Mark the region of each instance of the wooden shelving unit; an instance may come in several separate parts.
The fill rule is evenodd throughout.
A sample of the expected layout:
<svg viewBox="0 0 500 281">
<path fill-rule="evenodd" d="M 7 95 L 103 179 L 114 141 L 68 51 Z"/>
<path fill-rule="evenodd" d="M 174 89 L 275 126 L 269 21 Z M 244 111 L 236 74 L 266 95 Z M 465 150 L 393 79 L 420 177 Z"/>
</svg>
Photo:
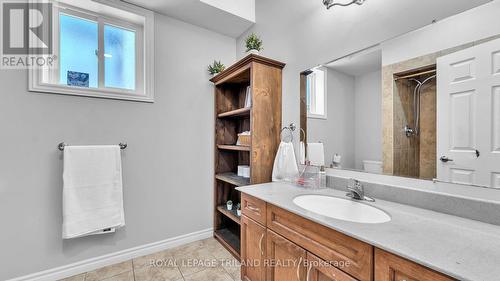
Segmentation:
<svg viewBox="0 0 500 281">
<path fill-rule="evenodd" d="M 240 194 L 235 187 L 270 182 L 274 158 L 279 144 L 282 114 L 282 70 L 285 64 L 268 58 L 252 54 L 244 58 L 210 80 L 215 86 L 215 155 L 214 214 L 214 237 L 238 259 L 240 254 L 240 218 L 236 213 L 236 206 L 240 201 Z M 245 131 L 251 131 L 251 146 L 236 146 L 238 134 Z M 237 176 L 237 165 L 250 165 L 250 179 Z M 244 106 L 248 86 L 252 91 L 252 106 L 247 108 Z M 235 211 L 228 211 L 225 206 L 228 200 L 233 200 Z"/>
</svg>

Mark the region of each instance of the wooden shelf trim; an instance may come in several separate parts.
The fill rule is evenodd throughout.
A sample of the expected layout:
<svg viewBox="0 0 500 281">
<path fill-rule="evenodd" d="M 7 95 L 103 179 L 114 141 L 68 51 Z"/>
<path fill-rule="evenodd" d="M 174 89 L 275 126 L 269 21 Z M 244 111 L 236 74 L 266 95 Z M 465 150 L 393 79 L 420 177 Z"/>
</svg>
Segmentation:
<svg viewBox="0 0 500 281">
<path fill-rule="evenodd" d="M 217 145 L 218 148 L 224 150 L 241 151 L 250 151 L 251 149 L 251 147 L 250 146 L 232 145 Z"/>
<path fill-rule="evenodd" d="M 237 215 L 236 206 L 233 206 L 233 210 L 227 210 L 226 206 L 224 205 L 222 206 L 218 206 L 217 209 L 220 213 L 224 215 L 233 221 L 238 224 L 240 224 L 241 217 Z"/>
<path fill-rule="evenodd" d="M 227 173 L 216 174 L 215 177 L 215 178 L 219 180 L 233 185 L 239 187 L 239 186 L 243 186 L 250 185 L 250 179 L 248 178 L 241 177 L 234 173 L 229 173 L 231 172 Z"/>
<path fill-rule="evenodd" d="M 235 117 L 250 116 L 250 114 L 251 108 L 249 107 L 247 108 L 243 108 L 226 112 L 218 114 L 218 118 Z"/>
<path fill-rule="evenodd" d="M 229 67 L 228 68 L 211 79 L 209 80 L 217 85 L 229 80 L 228 78 L 231 77 L 238 76 L 233 74 L 236 72 L 238 74 L 246 70 L 246 67 L 242 67 L 252 62 L 255 62 L 275 67 L 282 69 L 285 67 L 285 63 L 280 62 L 278 61 L 254 54 L 250 54 L 234 64 Z"/>
</svg>

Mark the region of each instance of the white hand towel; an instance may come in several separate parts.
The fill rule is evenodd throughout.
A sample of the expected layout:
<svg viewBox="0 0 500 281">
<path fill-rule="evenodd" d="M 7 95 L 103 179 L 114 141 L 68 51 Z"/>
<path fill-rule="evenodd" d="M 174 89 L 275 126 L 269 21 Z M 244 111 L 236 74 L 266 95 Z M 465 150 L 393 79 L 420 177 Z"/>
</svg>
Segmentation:
<svg viewBox="0 0 500 281">
<path fill-rule="evenodd" d="M 66 239 L 89 235 L 113 232 L 116 228 L 125 226 L 123 204 L 122 176 L 120 146 L 66 146 L 64 150 L 63 197 L 63 225 L 62 230 L 63 238 Z"/>
<path fill-rule="evenodd" d="M 284 181 L 293 182 L 298 176 L 298 168 L 295 155 L 294 148 L 292 143 L 281 142 L 276 155 L 273 167 L 272 178 L 273 182 Z"/>
<path fill-rule="evenodd" d="M 308 159 L 311 163 L 311 165 L 316 166 L 325 166 L 325 158 L 324 147 L 323 143 L 308 143 L 307 148 L 308 152 L 307 155 Z"/>
</svg>

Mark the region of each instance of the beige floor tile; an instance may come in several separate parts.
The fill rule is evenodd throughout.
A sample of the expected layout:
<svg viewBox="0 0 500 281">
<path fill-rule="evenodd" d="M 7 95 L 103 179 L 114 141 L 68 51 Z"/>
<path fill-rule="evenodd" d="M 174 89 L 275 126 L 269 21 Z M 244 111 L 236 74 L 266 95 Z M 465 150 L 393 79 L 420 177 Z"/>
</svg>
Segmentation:
<svg viewBox="0 0 500 281">
<path fill-rule="evenodd" d="M 240 280 L 240 264 L 238 260 L 233 257 L 231 253 L 224 248 L 217 240 L 213 238 L 202 240 L 202 241 L 207 248 L 211 251 L 218 261 L 219 265 L 223 267 L 224 270 L 235 280 Z"/>
<path fill-rule="evenodd" d="M 205 246 L 204 240 L 200 240 L 202 241 L 198 241 L 194 242 L 181 246 L 171 249 L 171 251 L 174 257 L 179 256 L 193 254 L 201 256 L 212 257 L 211 253 L 211 249 Z"/>
<path fill-rule="evenodd" d="M 238 281 L 242 280 L 241 279 L 241 268 L 238 262 L 238 265 L 226 266 L 228 265 L 223 266 L 224 270 L 231 276 L 233 280 Z"/>
<path fill-rule="evenodd" d="M 190 275 L 194 273 L 198 272 L 211 267 L 217 266 L 217 260 L 212 254 L 210 249 L 201 241 L 197 241 L 183 246 L 172 249 L 173 256 L 183 275 L 184 276 Z"/>
<path fill-rule="evenodd" d="M 220 260 L 230 260 L 234 258 L 217 240 L 213 238 L 209 238 L 209 239 L 202 240 L 202 242 L 205 248 L 209 249 L 210 253 L 216 258 Z"/>
<path fill-rule="evenodd" d="M 74 276 L 59 280 L 60 281 L 83 281 L 85 280 L 85 276 L 86 274 L 84 273 L 82 274 L 76 275 Z"/>
<path fill-rule="evenodd" d="M 117 275 L 131 271 L 132 271 L 132 260 L 112 265 L 101 268 L 87 273 L 85 281 L 94 281 L 103 280 L 107 278 L 113 277 Z"/>
<path fill-rule="evenodd" d="M 233 281 L 232 277 L 224 270 L 223 269 L 219 267 L 214 267 L 216 268 L 208 268 L 202 271 L 192 274 L 193 275 L 184 276 L 185 281 Z"/>
<path fill-rule="evenodd" d="M 135 281 L 173 281 L 182 280 L 182 275 L 180 271 L 177 267 L 160 267 L 147 266 L 134 270 L 135 274 Z"/>
<path fill-rule="evenodd" d="M 134 281 L 134 276 L 133 271 L 128 271 L 114 276 L 103 280 L 104 281 Z"/>
<path fill-rule="evenodd" d="M 133 263 L 134 269 L 135 269 L 150 265 L 170 265 L 174 264 L 174 262 L 173 255 L 171 250 L 167 250 L 163 251 L 144 256 L 136 258 L 133 259 Z"/>
</svg>

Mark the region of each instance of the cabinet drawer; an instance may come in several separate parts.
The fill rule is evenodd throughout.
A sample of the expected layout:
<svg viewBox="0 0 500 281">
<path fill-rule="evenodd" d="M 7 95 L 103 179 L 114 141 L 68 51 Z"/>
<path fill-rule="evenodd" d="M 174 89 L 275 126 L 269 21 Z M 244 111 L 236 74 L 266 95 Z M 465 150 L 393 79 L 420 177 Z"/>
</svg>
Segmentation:
<svg viewBox="0 0 500 281">
<path fill-rule="evenodd" d="M 329 263 L 321 259 L 310 253 L 307 253 L 307 264 L 308 268 L 307 275 L 307 280 L 314 281 L 325 281 L 323 280 L 332 281 L 355 281 L 357 280 L 343 272 L 335 267 Z"/>
<path fill-rule="evenodd" d="M 267 227 L 307 250 L 322 259 L 333 264 L 336 264 L 339 269 L 360 280 L 365 281 L 371 281 L 373 277 L 373 247 L 370 245 L 342 234 L 329 228 L 313 222 L 272 205 L 268 204 L 267 213 Z"/>
<path fill-rule="evenodd" d="M 410 261 L 394 255 L 379 249 L 375 249 L 375 281 L 452 281 L 453 279 Z"/>
<path fill-rule="evenodd" d="M 266 202 L 246 194 L 242 194 L 241 197 L 241 206 L 242 214 L 247 216 L 248 217 L 265 226 L 266 224 Z"/>
</svg>

